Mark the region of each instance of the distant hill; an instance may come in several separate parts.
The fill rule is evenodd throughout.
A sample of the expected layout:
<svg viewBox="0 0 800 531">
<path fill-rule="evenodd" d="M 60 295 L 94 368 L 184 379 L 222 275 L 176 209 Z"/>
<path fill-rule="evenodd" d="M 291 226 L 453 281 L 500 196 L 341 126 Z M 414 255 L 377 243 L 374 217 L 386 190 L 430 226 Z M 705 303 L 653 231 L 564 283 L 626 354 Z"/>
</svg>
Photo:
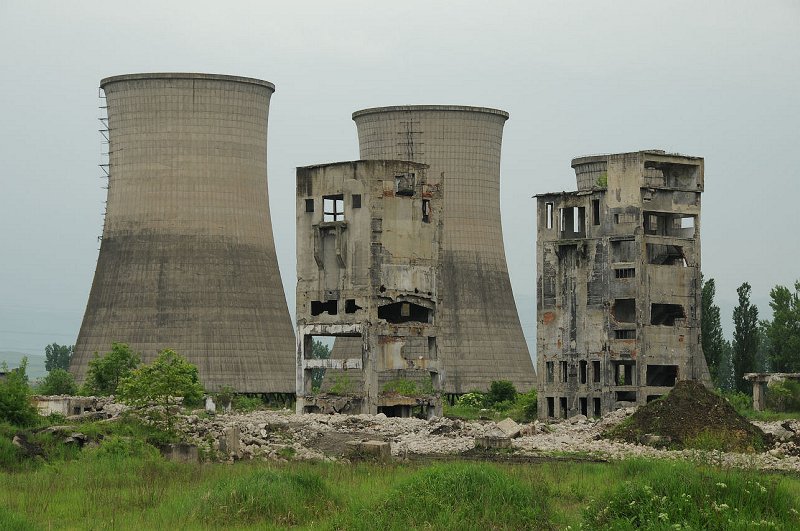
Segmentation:
<svg viewBox="0 0 800 531">
<path fill-rule="evenodd" d="M 10 370 L 11 369 L 18 367 L 22 358 L 26 356 L 28 357 L 27 375 L 31 381 L 46 376 L 47 372 L 45 368 L 45 355 L 32 354 L 10 351 L 0 351 L 0 363 L 5 362 Z"/>
</svg>

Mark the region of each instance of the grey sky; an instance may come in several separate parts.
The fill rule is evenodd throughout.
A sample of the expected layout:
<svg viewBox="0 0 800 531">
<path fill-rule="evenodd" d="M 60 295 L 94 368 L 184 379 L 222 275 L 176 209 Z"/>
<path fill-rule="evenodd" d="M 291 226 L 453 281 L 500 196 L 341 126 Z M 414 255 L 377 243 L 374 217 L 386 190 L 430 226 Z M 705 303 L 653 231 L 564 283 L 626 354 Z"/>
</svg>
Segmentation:
<svg viewBox="0 0 800 531">
<path fill-rule="evenodd" d="M 715 278 L 727 336 L 738 284 L 749 280 L 762 316 L 769 315 L 768 292 L 776 284 L 791 285 L 800 275 L 799 209 L 800 185 L 800 2 L 794 0 L 763 2 L 739 1 L 433 2 L 264 2 L 150 1 L 126 2 L 3 0 L 0 11 L 0 349 L 40 353 L 49 341 L 74 344 L 89 294 L 101 232 L 105 190 L 101 189 L 97 86 L 102 77 L 133 72 L 186 71 L 243 75 L 272 81 L 277 89 L 271 104 L 269 132 L 269 187 L 277 250 L 290 310 L 294 308 L 294 167 L 359 157 L 352 111 L 371 106 L 411 104 L 459 104 L 495 107 L 510 111 L 503 146 L 501 195 L 507 259 L 522 323 L 531 348 L 535 339 L 535 227 L 532 194 L 576 189 L 569 160 L 578 155 L 657 148 L 706 157 L 706 185 L 702 213 L 703 272 Z"/>
</svg>

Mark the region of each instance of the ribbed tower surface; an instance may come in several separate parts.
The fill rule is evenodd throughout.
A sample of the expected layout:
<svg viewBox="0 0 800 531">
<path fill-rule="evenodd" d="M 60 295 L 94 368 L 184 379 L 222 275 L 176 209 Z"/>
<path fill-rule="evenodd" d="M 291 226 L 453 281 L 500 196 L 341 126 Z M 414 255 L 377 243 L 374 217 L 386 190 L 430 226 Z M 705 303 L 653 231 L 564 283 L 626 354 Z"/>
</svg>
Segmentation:
<svg viewBox="0 0 800 531">
<path fill-rule="evenodd" d="M 105 91 L 110 135 L 110 173 L 106 217 L 97 267 L 71 367 L 79 382 L 84 380 L 88 362 L 96 352 L 108 352 L 113 342 L 126 342 L 148 362 L 163 348 L 172 348 L 198 366 L 202 385 L 212 391 L 228 385 L 241 392 L 294 392 L 294 334 L 278 268 L 269 211 L 267 180 L 267 133 L 269 102 L 275 85 L 261 80 L 223 75 L 166 73 L 125 75 L 102 79 L 101 88 Z"/>
<path fill-rule="evenodd" d="M 477 107 L 425 105 L 373 108 L 354 112 L 353 118 L 357 126 L 361 158 L 410 160 L 430 165 L 427 175 L 430 182 L 444 182 L 444 212 L 443 241 L 438 291 L 442 299 L 438 312 L 438 333 L 439 356 L 444 365 L 445 393 L 463 393 L 475 389 L 486 389 L 493 380 L 511 380 L 521 392 L 534 387 L 536 376 L 520 324 L 507 269 L 502 233 L 499 190 L 501 148 L 503 127 L 509 115 L 501 110 Z"/>
</svg>

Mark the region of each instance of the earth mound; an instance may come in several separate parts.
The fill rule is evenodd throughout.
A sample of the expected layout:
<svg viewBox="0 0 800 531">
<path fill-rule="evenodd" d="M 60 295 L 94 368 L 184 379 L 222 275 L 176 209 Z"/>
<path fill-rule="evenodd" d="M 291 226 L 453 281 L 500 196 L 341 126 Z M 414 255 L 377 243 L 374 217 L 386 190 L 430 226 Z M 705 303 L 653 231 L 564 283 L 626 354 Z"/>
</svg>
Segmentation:
<svg viewBox="0 0 800 531">
<path fill-rule="evenodd" d="M 675 449 L 687 448 L 751 453 L 765 450 L 769 444 L 769 436 L 742 416 L 722 397 L 709 390 L 699 381 L 678 381 L 670 393 L 637 409 L 635 413 L 603 435 L 608 438 L 637 443 L 643 443 Z"/>
</svg>

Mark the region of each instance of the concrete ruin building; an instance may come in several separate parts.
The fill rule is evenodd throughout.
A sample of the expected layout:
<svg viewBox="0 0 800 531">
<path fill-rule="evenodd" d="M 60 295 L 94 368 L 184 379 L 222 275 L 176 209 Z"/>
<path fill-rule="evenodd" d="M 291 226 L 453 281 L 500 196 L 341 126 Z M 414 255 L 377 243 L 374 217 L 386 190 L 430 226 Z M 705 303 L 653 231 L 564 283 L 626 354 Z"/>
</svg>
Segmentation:
<svg viewBox="0 0 800 531">
<path fill-rule="evenodd" d="M 102 131 L 108 142 L 108 198 L 101 245 L 93 283 L 70 369 L 79 382 L 84 380 L 89 359 L 110 350 L 112 342 L 125 342 L 148 363 L 164 348 L 172 348 L 196 365 L 204 388 L 214 391 L 226 386 L 243 393 L 294 393 L 294 333 L 277 264 L 270 216 L 267 185 L 267 134 L 269 103 L 275 85 L 258 79 L 210 74 L 158 73 L 114 76 L 101 81 L 107 115 Z"/>
<path fill-rule="evenodd" d="M 536 375 L 519 320 L 506 263 L 500 212 L 500 162 L 503 127 L 509 115 L 505 111 L 480 107 L 437 105 L 373 107 L 352 113 L 358 132 L 360 158 L 368 160 L 406 160 L 429 165 L 427 180 L 430 185 L 443 185 L 443 212 L 440 263 L 441 274 L 437 275 L 436 290 L 441 300 L 437 308 L 437 347 L 443 392 L 452 395 L 487 389 L 493 380 L 510 380 L 519 391 L 527 392 L 535 386 Z"/>
<path fill-rule="evenodd" d="M 624 405 L 643 404 L 668 392 L 681 379 L 711 381 L 700 344 L 700 217 L 704 172 L 704 159 L 653 151 L 582 157 L 572 160 L 579 191 L 537 195 L 537 332 L 539 417 L 600 416 Z"/>
<path fill-rule="evenodd" d="M 440 272 L 440 246 L 442 231 L 442 185 L 429 182 L 428 165 L 394 160 L 368 160 L 297 168 L 297 295 L 296 412 L 384 413 L 393 416 L 441 414 L 441 402 L 436 393 L 441 387 L 437 332 L 440 300 L 437 282 Z M 358 346 L 348 359 L 314 359 L 312 341 L 322 337 L 356 338 L 349 342 Z M 314 371 L 326 370 L 320 388 L 314 388 Z"/>
</svg>

